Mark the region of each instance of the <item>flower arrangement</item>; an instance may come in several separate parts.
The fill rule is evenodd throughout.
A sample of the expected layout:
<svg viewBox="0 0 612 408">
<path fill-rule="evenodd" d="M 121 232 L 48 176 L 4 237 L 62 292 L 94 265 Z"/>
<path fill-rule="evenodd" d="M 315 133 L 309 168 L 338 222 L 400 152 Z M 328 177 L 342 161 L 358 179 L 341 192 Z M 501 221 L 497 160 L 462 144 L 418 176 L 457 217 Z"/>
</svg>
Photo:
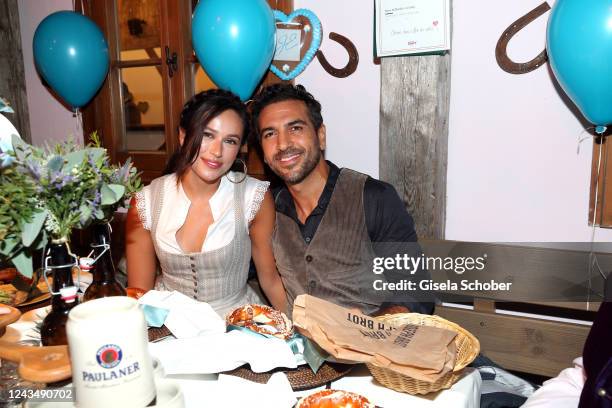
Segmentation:
<svg viewBox="0 0 612 408">
<path fill-rule="evenodd" d="M 28 277 L 32 275 L 31 255 L 34 250 L 43 248 L 49 240 L 53 242 L 67 242 L 73 228 L 84 228 L 93 222 L 109 222 L 117 209 L 135 192 L 141 188 L 140 176 L 129 160 L 121 166 L 111 164 L 105 148 L 100 147 L 98 135 L 93 133 L 87 146 L 79 146 L 72 140 L 43 148 L 28 145 L 15 135 L 12 140 L 14 160 L 10 165 L 0 169 L 2 182 L 0 208 L 0 237 L 5 236 L 0 247 L 0 254 L 11 260 L 21 273 Z"/>
<path fill-rule="evenodd" d="M 11 259 L 13 263 L 20 271 L 24 271 L 31 277 L 31 261 L 28 248 L 37 249 L 41 248 L 42 237 L 34 237 L 26 227 L 34 224 L 34 219 L 40 216 L 41 211 L 36 204 L 34 183 L 14 165 L 3 165 L 0 169 L 0 256 Z M 4 157 L 10 157 L 7 153 L 3 152 Z"/>
</svg>

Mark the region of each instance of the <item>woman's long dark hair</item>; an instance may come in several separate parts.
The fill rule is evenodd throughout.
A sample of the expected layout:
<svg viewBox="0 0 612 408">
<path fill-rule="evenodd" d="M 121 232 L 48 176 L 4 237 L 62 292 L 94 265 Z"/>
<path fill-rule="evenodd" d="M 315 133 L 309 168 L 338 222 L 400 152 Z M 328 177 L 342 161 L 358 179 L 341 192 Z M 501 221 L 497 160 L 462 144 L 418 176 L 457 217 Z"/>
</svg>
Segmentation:
<svg viewBox="0 0 612 408">
<path fill-rule="evenodd" d="M 175 173 L 179 181 L 187 170 L 197 159 L 204 134 L 203 131 L 210 121 L 227 110 L 234 110 L 241 119 L 243 125 L 242 144 L 246 142 L 249 123 L 246 107 L 234 93 L 220 89 L 212 89 L 195 94 L 184 106 L 180 118 L 180 127 L 185 133 L 183 144 L 169 159 L 163 173 L 163 175 Z"/>
</svg>

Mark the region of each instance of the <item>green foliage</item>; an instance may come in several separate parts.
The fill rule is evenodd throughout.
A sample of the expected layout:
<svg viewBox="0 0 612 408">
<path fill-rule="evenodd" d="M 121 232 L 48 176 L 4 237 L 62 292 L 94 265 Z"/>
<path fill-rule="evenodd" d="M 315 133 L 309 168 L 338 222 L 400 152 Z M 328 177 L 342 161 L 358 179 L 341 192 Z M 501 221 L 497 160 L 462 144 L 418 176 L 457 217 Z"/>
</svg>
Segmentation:
<svg viewBox="0 0 612 408">
<path fill-rule="evenodd" d="M 42 237 L 38 237 L 44 218 L 42 209 L 38 207 L 35 195 L 35 187 L 33 181 L 19 169 L 14 161 L 13 165 L 0 169 L 0 257 L 11 259 L 21 272 L 30 277 L 32 273 L 31 252 L 30 246 L 39 242 Z"/>
<path fill-rule="evenodd" d="M 0 255 L 10 259 L 22 273 L 31 276 L 31 250 L 43 247 L 47 237 L 54 240 L 66 240 L 74 228 L 83 228 L 94 222 L 109 222 L 116 210 L 141 188 L 140 177 L 130 160 L 120 166 L 111 164 L 105 149 L 101 147 L 97 134 L 93 134 L 88 146 L 79 146 L 71 140 L 42 148 L 29 145 L 20 140 L 13 140 L 12 165 L 0 169 Z"/>
</svg>

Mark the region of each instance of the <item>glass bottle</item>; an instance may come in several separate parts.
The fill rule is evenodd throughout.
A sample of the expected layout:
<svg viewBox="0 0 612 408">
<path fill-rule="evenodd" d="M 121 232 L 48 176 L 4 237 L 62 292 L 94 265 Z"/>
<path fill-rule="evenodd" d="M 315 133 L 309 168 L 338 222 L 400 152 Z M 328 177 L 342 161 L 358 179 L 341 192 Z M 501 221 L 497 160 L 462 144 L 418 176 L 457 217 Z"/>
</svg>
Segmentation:
<svg viewBox="0 0 612 408">
<path fill-rule="evenodd" d="M 52 291 L 51 310 L 44 319 L 40 330 L 42 343 L 44 346 L 67 345 L 66 324 L 70 310 L 78 304 L 77 289 L 73 281 L 72 274 L 72 269 L 75 263 L 74 258 L 68 253 L 68 249 L 66 243 L 53 243 L 49 245 L 50 251 L 50 261 L 48 265 L 51 269 L 53 278 Z"/>
<path fill-rule="evenodd" d="M 110 250 L 110 228 L 108 223 L 103 224 L 94 224 L 92 227 L 92 242 L 91 246 L 93 246 L 95 263 L 92 265 L 93 269 L 92 271 L 93 277 L 91 285 L 87 289 L 83 297 L 83 301 L 86 301 L 98 298 L 113 296 L 126 296 L 126 290 L 116 279 L 115 275 L 116 273 Z"/>
</svg>

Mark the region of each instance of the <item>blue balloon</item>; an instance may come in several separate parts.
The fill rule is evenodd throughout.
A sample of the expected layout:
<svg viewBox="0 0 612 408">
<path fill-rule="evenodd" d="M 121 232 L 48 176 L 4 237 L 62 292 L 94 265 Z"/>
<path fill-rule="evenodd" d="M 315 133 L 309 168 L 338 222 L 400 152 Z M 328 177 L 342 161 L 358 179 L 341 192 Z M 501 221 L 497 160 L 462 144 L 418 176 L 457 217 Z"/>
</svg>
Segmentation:
<svg viewBox="0 0 612 408">
<path fill-rule="evenodd" d="M 230 90 L 238 95 L 243 101 L 249 98 L 268 69 L 274 55 L 276 27 L 273 13 L 266 0 L 200 0 L 194 12 L 192 24 L 192 39 L 195 52 L 202 66 L 210 78 L 218 87 Z"/>
<path fill-rule="evenodd" d="M 107 43 L 102 32 L 96 24 L 86 16 L 70 11 L 60 11 L 47 16 L 38 26 L 35 32 L 33 42 L 33 50 L 35 62 L 39 72 L 52 89 L 73 108 L 78 108 L 87 104 L 95 95 L 104 81 L 109 67 L 109 55 Z"/>
<path fill-rule="evenodd" d="M 560 85 L 570 98 L 578 107 L 587 120 L 598 126 L 597 132 L 603 132 L 604 126 L 612 123 L 612 2 L 608 0 L 557 0 L 549 18 L 547 30 L 547 50 L 552 70 Z"/>
</svg>

